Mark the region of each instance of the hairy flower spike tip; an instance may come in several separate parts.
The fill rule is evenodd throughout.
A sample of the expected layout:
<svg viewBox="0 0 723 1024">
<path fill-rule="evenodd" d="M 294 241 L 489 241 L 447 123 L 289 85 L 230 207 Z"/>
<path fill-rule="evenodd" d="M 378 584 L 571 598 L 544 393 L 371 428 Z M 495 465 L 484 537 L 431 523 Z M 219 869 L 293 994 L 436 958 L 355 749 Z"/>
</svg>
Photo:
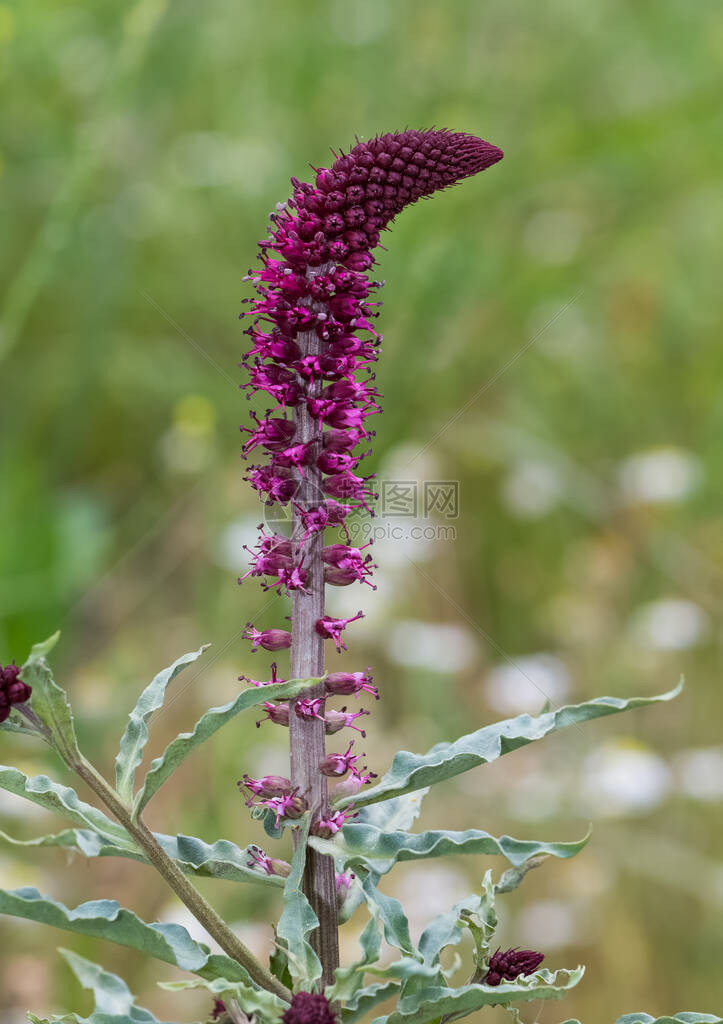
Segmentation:
<svg viewBox="0 0 723 1024">
<path fill-rule="evenodd" d="M 32 688 L 20 679 L 20 670 L 13 662 L 5 667 L 0 666 L 0 722 L 5 721 L 10 714 L 12 706 L 26 702 L 31 696 Z"/>
<path fill-rule="evenodd" d="M 504 951 L 497 950 L 490 959 L 488 971 L 482 981 L 485 985 L 497 986 L 504 980 L 513 981 L 520 976 L 534 973 L 540 965 L 544 959 L 544 954 L 530 950 L 521 950 L 515 948 Z"/>
<path fill-rule="evenodd" d="M 333 1012 L 330 1004 L 324 995 L 320 993 L 298 992 L 292 996 L 291 1004 L 281 1017 L 283 1024 L 337 1024 L 337 1017 Z"/>
</svg>

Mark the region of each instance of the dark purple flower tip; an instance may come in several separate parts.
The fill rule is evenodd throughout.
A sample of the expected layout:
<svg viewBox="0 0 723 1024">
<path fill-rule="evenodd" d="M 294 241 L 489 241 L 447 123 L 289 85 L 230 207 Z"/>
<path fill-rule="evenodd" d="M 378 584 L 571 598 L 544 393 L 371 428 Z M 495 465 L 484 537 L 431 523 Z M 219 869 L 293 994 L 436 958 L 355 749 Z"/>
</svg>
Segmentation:
<svg viewBox="0 0 723 1024">
<path fill-rule="evenodd" d="M 306 992 L 298 992 L 292 996 L 291 1004 L 281 1017 L 283 1024 L 336 1024 L 337 1018 L 333 1012 L 329 1003 L 324 995 Z"/>
<path fill-rule="evenodd" d="M 226 1007 L 224 1001 L 219 999 L 214 999 L 214 1002 L 211 1017 L 215 1020 L 219 1018 L 223 1014 L 226 1012 Z"/>
<path fill-rule="evenodd" d="M 513 948 L 505 951 L 497 950 L 490 959 L 488 971 L 481 983 L 491 986 L 498 986 L 503 980 L 513 981 L 520 976 L 534 973 L 540 965 L 544 959 L 544 954 L 530 950 L 521 950 Z"/>
<path fill-rule="evenodd" d="M 5 667 L 0 666 L 0 722 L 5 721 L 9 716 L 12 706 L 26 702 L 31 696 L 32 688 L 20 679 L 20 670 L 13 662 Z"/>
</svg>

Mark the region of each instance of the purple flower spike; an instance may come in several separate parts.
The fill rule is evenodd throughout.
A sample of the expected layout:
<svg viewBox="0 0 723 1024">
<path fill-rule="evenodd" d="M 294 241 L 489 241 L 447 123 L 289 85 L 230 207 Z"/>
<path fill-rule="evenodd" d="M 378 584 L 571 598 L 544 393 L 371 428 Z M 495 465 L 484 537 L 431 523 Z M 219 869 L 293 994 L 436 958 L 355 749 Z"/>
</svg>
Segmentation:
<svg viewBox="0 0 723 1024">
<path fill-rule="evenodd" d="M 32 688 L 20 679 L 20 670 L 14 662 L 4 667 L 0 666 L 0 722 L 6 721 L 13 705 L 25 703 L 31 696 Z"/>
<path fill-rule="evenodd" d="M 520 976 L 534 973 L 540 965 L 544 959 L 544 954 L 530 950 L 521 950 L 513 948 L 503 952 L 499 948 L 490 959 L 488 971 L 482 981 L 485 985 L 497 986 L 504 980 L 513 981 Z"/>
</svg>

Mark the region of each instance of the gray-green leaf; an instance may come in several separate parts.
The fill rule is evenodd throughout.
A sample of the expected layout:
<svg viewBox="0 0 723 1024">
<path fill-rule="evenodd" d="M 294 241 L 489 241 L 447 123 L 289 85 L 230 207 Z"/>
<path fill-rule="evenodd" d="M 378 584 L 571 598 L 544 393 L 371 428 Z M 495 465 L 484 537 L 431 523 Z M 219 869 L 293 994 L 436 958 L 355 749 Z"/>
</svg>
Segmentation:
<svg viewBox="0 0 723 1024">
<path fill-rule="evenodd" d="M 213 844 L 208 844 L 200 839 L 183 835 L 173 836 L 154 833 L 154 837 L 162 848 L 182 869 L 186 874 L 197 877 L 207 877 L 238 882 L 249 882 L 280 888 L 284 886 L 284 878 L 248 867 L 249 847 L 243 850 L 228 840 L 218 840 Z M 87 857 L 122 857 L 146 864 L 150 863 L 140 849 L 133 847 L 126 848 L 119 846 L 95 832 L 87 829 L 68 829 L 58 833 L 27 840 L 18 840 L 0 831 L 0 840 L 14 846 L 27 847 L 63 847 L 77 850 Z"/>
<path fill-rule="evenodd" d="M 489 1005 L 506 1005 L 516 1002 L 526 1002 L 541 999 L 559 999 L 579 982 L 584 972 L 583 966 L 573 971 L 560 970 L 553 973 L 543 969 L 530 976 L 518 978 L 515 982 L 503 982 L 499 986 L 469 985 L 454 989 L 439 987 L 426 988 L 400 1000 L 397 1009 L 387 1016 L 375 1018 L 372 1024 L 425 1024 L 448 1014 L 463 1016 Z"/>
<path fill-rule="evenodd" d="M 267 701 L 285 700 L 318 683 L 318 678 L 289 680 L 285 682 L 262 687 L 253 687 L 242 692 L 238 697 L 224 705 L 209 709 L 196 724 L 192 732 L 182 733 L 173 740 L 160 757 L 153 760 L 140 791 L 136 795 L 134 802 L 134 815 L 138 816 L 153 796 L 192 751 L 238 714 L 243 711 Z"/>
<path fill-rule="evenodd" d="M 137 850 L 135 845 L 121 825 L 113 821 L 100 810 L 81 800 L 73 789 L 55 782 L 46 776 L 28 777 L 17 768 L 0 765 L 0 788 L 20 796 L 46 809 L 62 815 L 81 827 L 86 826 L 106 837 L 115 845 L 131 851 Z"/>
<path fill-rule="evenodd" d="M 46 737 L 67 764 L 71 766 L 80 762 L 81 756 L 77 742 L 71 708 L 65 691 L 55 683 L 46 656 L 55 645 L 59 637 L 58 632 L 44 642 L 34 645 L 27 660 L 21 670 L 23 680 L 32 687 L 31 708 L 49 732 Z"/>
<path fill-rule="evenodd" d="M 654 1017 L 646 1013 L 635 1013 L 623 1015 L 617 1020 L 616 1024 L 721 1024 L 723 1018 L 712 1014 L 700 1013 L 688 1011 L 682 1011 L 672 1016 Z"/>
<path fill-rule="evenodd" d="M 203 988 L 218 997 L 222 997 L 227 1000 L 232 998 L 236 1000 L 248 1016 L 258 1013 L 264 1022 L 278 1020 L 281 1014 L 288 1008 L 288 1004 L 272 993 L 243 983 L 222 978 L 202 981 L 197 979 L 177 982 L 159 982 L 159 988 L 172 992 Z"/>
<path fill-rule="evenodd" d="M 308 936 L 319 924 L 318 919 L 303 891 L 302 884 L 306 858 L 307 841 L 311 815 L 307 812 L 304 817 L 300 835 L 291 862 L 291 869 L 284 886 L 284 909 L 277 926 L 277 936 L 283 943 L 295 989 L 313 990 L 314 983 L 321 977 L 322 967 L 318 957 L 308 941 Z"/>
<path fill-rule="evenodd" d="M 681 692 L 682 681 L 672 690 L 654 697 L 625 699 L 610 697 L 601 697 L 581 704 L 562 707 L 556 711 L 535 717 L 525 714 L 484 727 L 453 742 L 438 743 L 423 756 L 400 750 L 395 756 L 391 768 L 378 784 L 358 794 L 337 801 L 334 807 L 341 808 L 351 803 L 360 807 L 403 795 L 450 778 L 483 764 L 493 761 L 501 756 L 529 743 L 540 739 L 557 730 L 601 717 L 652 704 L 671 700 Z"/>
<path fill-rule="evenodd" d="M 169 684 L 186 666 L 196 661 L 210 645 L 204 645 L 194 652 L 186 654 L 179 658 L 169 667 L 158 673 L 152 681 L 143 691 L 129 717 L 129 721 L 120 743 L 120 750 L 115 761 L 116 787 L 121 799 L 128 803 L 132 800 L 135 771 L 142 761 L 143 751 L 149 737 L 148 722 L 154 711 L 162 707 Z"/>
<path fill-rule="evenodd" d="M 347 823 L 339 834 L 330 841 L 311 836 L 310 844 L 320 852 L 340 858 L 346 866 L 366 865 L 379 874 L 386 874 L 397 862 L 460 854 L 502 855 L 516 868 L 535 855 L 546 854 L 560 858 L 570 858 L 582 850 L 590 835 L 576 842 L 547 843 L 530 840 L 520 840 L 507 836 L 496 838 L 481 830 L 449 831 L 431 830 L 416 834 L 400 831 L 388 832 L 367 824 Z"/>
<path fill-rule="evenodd" d="M 71 932 L 108 940 L 117 944 L 137 949 L 157 959 L 205 977 L 225 976 L 245 982 L 248 976 L 241 966 L 229 957 L 218 955 L 211 956 L 207 947 L 194 941 L 183 926 L 175 924 L 148 924 L 113 900 L 91 900 L 71 910 L 59 902 L 43 896 L 35 888 L 22 888 L 14 891 L 0 890 L 0 913 L 15 917 L 36 921 Z"/>
</svg>

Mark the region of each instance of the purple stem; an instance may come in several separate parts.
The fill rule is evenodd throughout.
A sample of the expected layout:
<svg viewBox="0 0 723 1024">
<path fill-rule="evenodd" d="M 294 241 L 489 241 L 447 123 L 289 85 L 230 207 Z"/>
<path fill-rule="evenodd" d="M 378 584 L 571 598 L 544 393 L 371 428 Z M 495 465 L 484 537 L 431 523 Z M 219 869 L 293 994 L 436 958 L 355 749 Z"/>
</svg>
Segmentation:
<svg viewBox="0 0 723 1024">
<path fill-rule="evenodd" d="M 325 533 L 321 530 L 309 535 L 302 547 L 299 542 L 305 531 L 299 512 L 294 509 L 293 535 L 299 557 L 304 554 L 304 567 L 307 571 L 306 593 L 294 590 L 292 602 L 291 678 L 320 677 L 324 675 L 324 641 L 315 630 L 315 622 L 324 615 L 324 564 L 321 557 Z M 332 984 L 339 961 L 337 900 L 334 862 L 331 857 L 321 855 L 308 846 L 303 884 L 304 892 L 319 921 L 319 926 L 309 937 L 322 965 L 322 986 Z M 327 779 L 318 769 L 326 753 L 324 721 L 316 718 L 303 719 L 292 712 L 289 717 L 290 745 L 290 774 L 292 785 L 307 802 L 314 820 L 329 815 Z M 304 468 L 297 497 L 298 504 L 303 510 L 319 505 L 323 500 L 321 473 L 314 463 Z M 295 407 L 296 443 L 315 442 L 315 455 L 321 451 L 321 429 L 304 402 Z M 319 354 L 323 345 L 314 331 L 299 333 L 297 340 L 303 356 Z M 325 697 L 325 687 L 320 684 L 301 693 L 297 699 Z M 328 273 L 331 264 L 307 270 L 309 276 Z M 310 386 L 309 397 L 318 397 L 322 382 L 317 380 Z"/>
</svg>

